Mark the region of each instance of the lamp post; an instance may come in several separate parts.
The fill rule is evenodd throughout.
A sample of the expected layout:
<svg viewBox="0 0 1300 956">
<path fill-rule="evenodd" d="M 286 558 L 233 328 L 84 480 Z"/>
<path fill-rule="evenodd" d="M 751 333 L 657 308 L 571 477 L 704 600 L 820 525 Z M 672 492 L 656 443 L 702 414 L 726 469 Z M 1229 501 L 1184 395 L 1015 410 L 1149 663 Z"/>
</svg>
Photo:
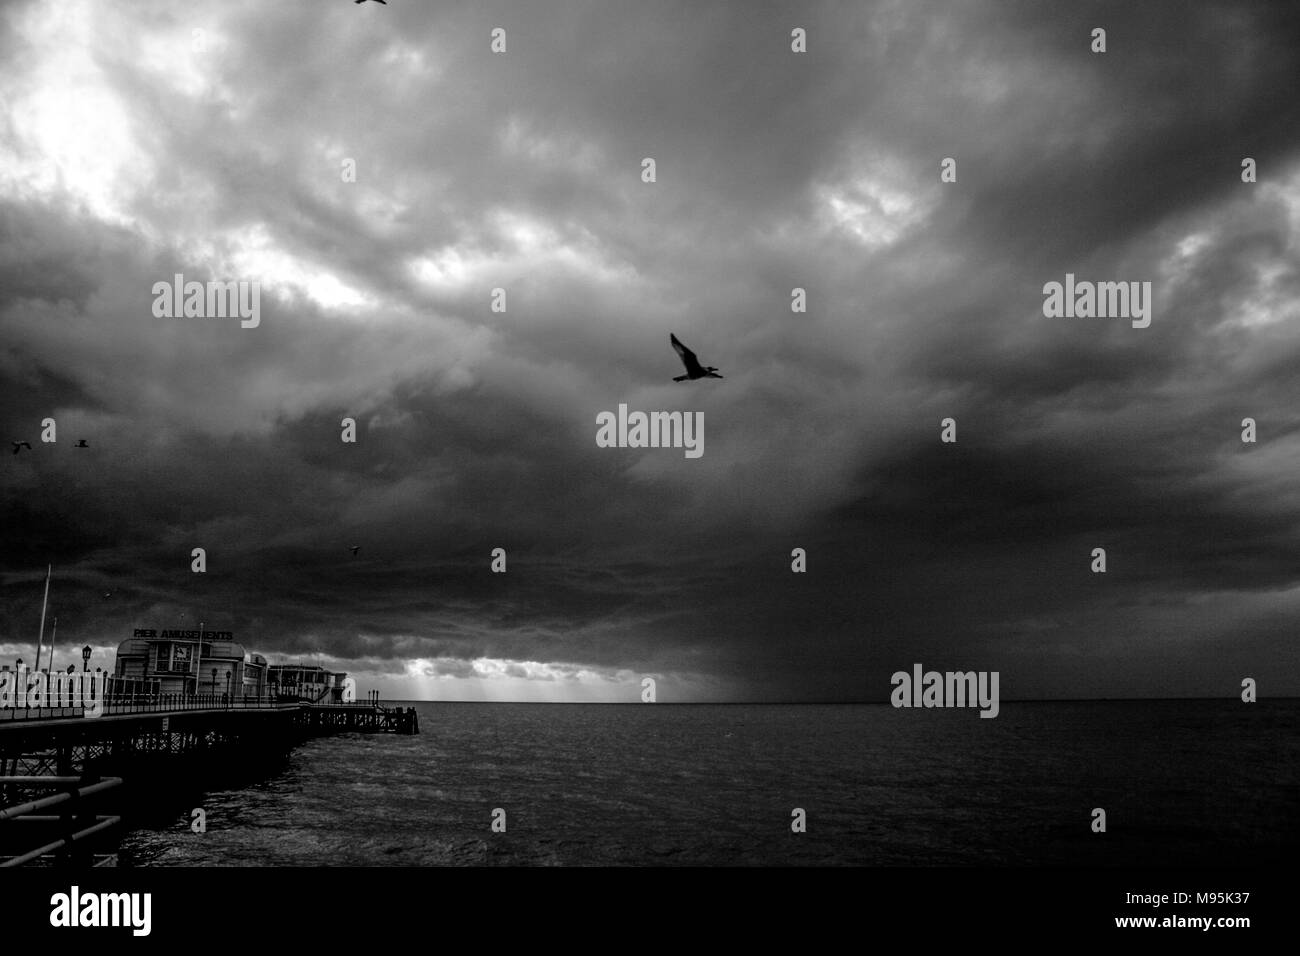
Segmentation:
<svg viewBox="0 0 1300 956">
<path fill-rule="evenodd" d="M 212 681 L 213 693 L 215 696 L 215 692 L 217 685 L 217 669 L 213 667 L 211 671 L 212 675 Z"/>
<path fill-rule="evenodd" d="M 198 696 L 199 687 L 201 676 L 201 660 L 202 644 L 204 629 L 204 622 L 200 620 L 200 637 L 196 649 L 194 667 L 195 665 L 195 696 Z"/>
<path fill-rule="evenodd" d="M 92 654 L 92 650 L 88 644 L 82 648 L 83 668 L 83 672 L 88 671 L 88 662 Z"/>
</svg>

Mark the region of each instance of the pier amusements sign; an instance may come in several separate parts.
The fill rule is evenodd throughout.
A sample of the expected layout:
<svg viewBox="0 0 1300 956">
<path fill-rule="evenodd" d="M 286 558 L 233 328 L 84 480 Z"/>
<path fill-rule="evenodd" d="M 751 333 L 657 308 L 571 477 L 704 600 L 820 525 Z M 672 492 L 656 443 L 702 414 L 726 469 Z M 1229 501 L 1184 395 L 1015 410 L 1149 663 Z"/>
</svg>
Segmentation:
<svg viewBox="0 0 1300 956">
<path fill-rule="evenodd" d="M 133 630 L 133 638 L 151 638 L 171 640 L 216 640 L 233 641 L 233 632 L 227 631 L 164 629 L 160 632 L 155 629 L 142 629 L 138 628 Z"/>
</svg>

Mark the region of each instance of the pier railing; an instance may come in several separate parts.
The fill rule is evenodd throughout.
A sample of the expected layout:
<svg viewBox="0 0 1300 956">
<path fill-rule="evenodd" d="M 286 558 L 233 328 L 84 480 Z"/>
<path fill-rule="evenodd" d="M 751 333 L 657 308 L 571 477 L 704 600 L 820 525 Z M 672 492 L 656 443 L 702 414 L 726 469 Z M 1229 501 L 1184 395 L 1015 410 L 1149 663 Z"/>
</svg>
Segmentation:
<svg viewBox="0 0 1300 956">
<path fill-rule="evenodd" d="M 273 709 L 281 705 L 270 697 L 238 697 L 231 699 L 225 695 L 133 694 L 108 696 L 101 706 L 101 716 L 198 711 Z M 52 706 L 12 708 L 0 711 L 0 722 L 8 720 L 38 720 L 85 717 L 90 707 L 83 704 L 74 706 Z"/>
<path fill-rule="evenodd" d="M 75 857 L 87 858 L 86 842 L 88 838 L 120 823 L 120 816 L 90 813 L 87 802 L 97 794 L 120 786 L 123 781 L 119 777 L 29 776 L 0 776 L 8 791 L 18 786 L 27 789 L 55 789 L 53 794 L 0 808 L 0 835 L 6 845 L 0 848 L 0 867 L 13 867 L 53 854 L 65 861 L 72 861 Z M 57 814 L 43 814 L 38 811 L 58 808 Z"/>
<path fill-rule="evenodd" d="M 306 705 L 311 702 L 285 696 L 269 696 L 210 694 L 206 695 L 176 694 L 112 693 L 105 696 L 100 716 L 118 716 L 138 714 L 186 712 L 191 711 L 226 711 L 269 710 Z M 88 707 L 84 704 L 69 706 L 56 706 L 0 708 L 0 722 L 85 717 Z M 316 705 L 344 708 L 376 709 L 372 702 L 347 702 Z"/>
</svg>

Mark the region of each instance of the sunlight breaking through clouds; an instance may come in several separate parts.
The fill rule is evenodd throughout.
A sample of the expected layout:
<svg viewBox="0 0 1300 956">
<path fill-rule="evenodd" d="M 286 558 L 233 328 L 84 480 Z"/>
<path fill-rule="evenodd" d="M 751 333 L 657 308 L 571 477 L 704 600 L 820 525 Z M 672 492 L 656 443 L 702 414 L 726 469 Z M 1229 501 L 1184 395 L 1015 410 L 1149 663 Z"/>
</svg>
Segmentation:
<svg viewBox="0 0 1300 956">
<path fill-rule="evenodd" d="M 2 14 L 24 45 L 24 56 L 0 66 L 0 76 L 8 101 L 8 127 L 17 137 L 12 146 L 0 138 L 0 184 L 5 192 L 39 197 L 44 200 L 83 203 L 90 214 L 104 221 L 126 224 L 134 220 L 128 211 L 130 198 L 152 177 L 153 162 L 136 144 L 131 115 L 96 61 L 97 27 L 89 2 L 64 4 L 17 4 Z"/>
</svg>

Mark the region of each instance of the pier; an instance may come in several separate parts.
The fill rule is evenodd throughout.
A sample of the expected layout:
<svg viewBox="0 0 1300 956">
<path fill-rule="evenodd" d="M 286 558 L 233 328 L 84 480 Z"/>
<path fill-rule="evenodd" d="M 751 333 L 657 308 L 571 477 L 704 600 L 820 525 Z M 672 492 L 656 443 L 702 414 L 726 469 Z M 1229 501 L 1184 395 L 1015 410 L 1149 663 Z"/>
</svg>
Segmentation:
<svg viewBox="0 0 1300 956">
<path fill-rule="evenodd" d="M 279 697 L 233 697 L 221 694 L 126 694 L 106 696 L 96 718 L 75 707 L 12 708 L 0 711 L 0 866 L 34 862 L 86 862 L 90 838 L 119 829 L 120 815 L 102 805 L 120 785 L 146 787 L 172 778 L 183 779 L 201 769 L 209 779 L 227 767 L 268 755 L 285 755 L 306 738 L 343 733 L 418 734 L 418 716 L 413 708 L 390 708 L 374 702 L 318 703 Z M 55 816 L 38 812 L 56 806 L 62 808 Z"/>
</svg>

